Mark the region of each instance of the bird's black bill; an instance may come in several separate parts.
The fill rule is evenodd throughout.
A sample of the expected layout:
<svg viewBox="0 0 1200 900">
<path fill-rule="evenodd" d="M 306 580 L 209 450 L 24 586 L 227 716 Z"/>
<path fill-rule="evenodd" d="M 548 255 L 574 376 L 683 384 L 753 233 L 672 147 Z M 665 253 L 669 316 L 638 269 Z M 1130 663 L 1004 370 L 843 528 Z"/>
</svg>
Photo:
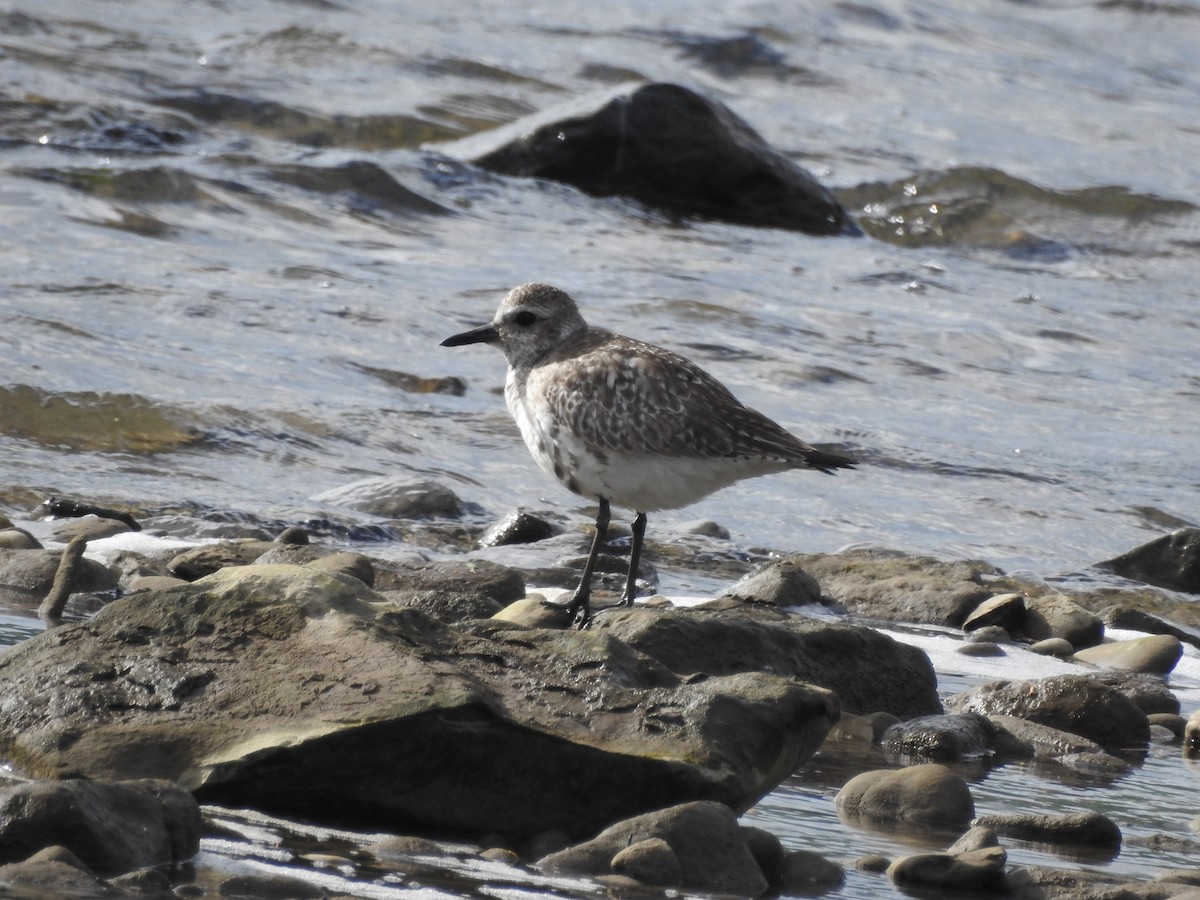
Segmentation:
<svg viewBox="0 0 1200 900">
<path fill-rule="evenodd" d="M 440 346 L 452 347 L 476 343 L 491 343 L 499 340 L 499 334 L 495 327 L 489 324 L 472 330 L 451 336 L 441 342 Z"/>
</svg>

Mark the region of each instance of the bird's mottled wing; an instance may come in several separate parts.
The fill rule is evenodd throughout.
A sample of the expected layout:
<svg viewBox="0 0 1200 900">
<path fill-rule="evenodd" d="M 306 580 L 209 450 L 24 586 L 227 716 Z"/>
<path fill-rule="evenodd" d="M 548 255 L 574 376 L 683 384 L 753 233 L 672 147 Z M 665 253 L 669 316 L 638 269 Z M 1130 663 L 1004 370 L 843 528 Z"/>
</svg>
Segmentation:
<svg viewBox="0 0 1200 900">
<path fill-rule="evenodd" d="M 707 458 L 767 458 L 803 465 L 812 449 L 763 415 L 741 404 L 721 383 L 684 357 L 654 346 L 620 336 L 604 334 L 589 348 L 574 348 L 549 361 L 535 377 L 543 378 L 548 406 L 558 425 L 597 450 Z"/>
</svg>

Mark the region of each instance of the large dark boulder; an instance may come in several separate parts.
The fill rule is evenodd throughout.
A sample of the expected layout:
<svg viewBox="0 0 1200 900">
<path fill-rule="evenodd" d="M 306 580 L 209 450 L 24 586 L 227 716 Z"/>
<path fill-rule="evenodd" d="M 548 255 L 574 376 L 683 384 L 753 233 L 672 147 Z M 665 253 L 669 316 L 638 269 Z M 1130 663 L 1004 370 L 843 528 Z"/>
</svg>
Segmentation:
<svg viewBox="0 0 1200 900">
<path fill-rule="evenodd" d="M 1111 753 L 1143 751 L 1148 744 L 1150 732 L 1146 713 L 1124 693 L 1095 676 L 1060 675 L 1036 680 L 1023 681 L 993 682 L 975 687 L 950 697 L 946 705 L 955 712 L 1014 716 L 1087 738 Z"/>
<path fill-rule="evenodd" d="M 1200 528 L 1188 526 L 1153 540 L 1112 559 L 1100 563 L 1096 566 L 1124 577 L 1159 587 L 1192 593 L 1200 593 Z"/>
<path fill-rule="evenodd" d="M 838 713 L 833 694 L 779 675 L 752 672 L 688 681 L 608 633 L 529 629 L 498 621 L 461 629 L 445 626 L 419 610 L 395 607 L 356 579 L 303 566 L 248 566 L 225 569 L 190 585 L 118 599 L 87 622 L 69 624 L 26 641 L 0 657 L 0 751 L 31 774 L 64 777 L 177 779 L 200 797 L 350 823 L 386 822 L 391 828 L 470 835 L 499 831 L 518 837 L 556 829 L 581 838 L 627 816 L 686 801 L 711 799 L 743 812 L 816 751 Z"/>
<path fill-rule="evenodd" d="M 770 147 L 754 129 L 723 104 L 676 84 L 650 83 L 597 98 L 584 98 L 572 107 L 548 111 L 530 120 L 522 120 L 462 145 L 458 149 L 480 167 L 501 174 L 549 179 L 570 184 L 593 196 L 626 196 L 671 213 L 753 226 L 791 229 L 818 235 L 858 234 L 857 227 L 837 200 L 813 176 L 781 152 Z M 484 150 L 483 140 L 494 145 Z"/>
</svg>

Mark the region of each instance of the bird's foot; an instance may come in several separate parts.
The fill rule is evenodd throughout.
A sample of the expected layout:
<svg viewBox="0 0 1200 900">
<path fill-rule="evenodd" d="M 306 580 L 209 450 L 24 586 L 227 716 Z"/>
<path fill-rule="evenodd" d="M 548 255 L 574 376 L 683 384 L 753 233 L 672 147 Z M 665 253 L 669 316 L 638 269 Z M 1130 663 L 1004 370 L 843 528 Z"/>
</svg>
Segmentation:
<svg viewBox="0 0 1200 900">
<path fill-rule="evenodd" d="M 572 616 L 571 627 L 581 630 L 587 627 L 591 620 L 592 616 L 588 597 L 575 594 L 567 602 L 558 602 L 545 599 L 542 600 L 543 605 L 558 610 L 566 612 Z"/>
</svg>

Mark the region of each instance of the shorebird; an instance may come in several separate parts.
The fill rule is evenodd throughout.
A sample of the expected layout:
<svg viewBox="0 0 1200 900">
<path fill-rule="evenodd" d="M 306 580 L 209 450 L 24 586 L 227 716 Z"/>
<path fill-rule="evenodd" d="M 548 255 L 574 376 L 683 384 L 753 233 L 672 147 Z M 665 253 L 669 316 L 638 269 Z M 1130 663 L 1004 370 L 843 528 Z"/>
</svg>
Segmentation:
<svg viewBox="0 0 1200 900">
<path fill-rule="evenodd" d="M 591 617 L 590 598 L 593 571 L 610 522 L 610 503 L 633 510 L 631 557 L 624 591 L 617 606 L 632 606 L 648 512 L 686 506 L 719 489 L 746 478 L 793 469 L 814 469 L 831 475 L 837 468 L 854 468 L 854 459 L 815 449 L 766 416 L 742 404 L 722 383 L 685 357 L 660 347 L 588 325 L 570 295 L 548 284 L 528 283 L 512 289 L 503 299 L 491 323 L 444 339 L 440 345 L 451 347 L 479 343 L 496 344 L 508 360 L 505 401 L 535 462 L 573 492 L 598 502 L 595 536 L 577 589 L 566 603 L 550 603 L 571 613 L 577 626 L 584 627 Z"/>
</svg>

